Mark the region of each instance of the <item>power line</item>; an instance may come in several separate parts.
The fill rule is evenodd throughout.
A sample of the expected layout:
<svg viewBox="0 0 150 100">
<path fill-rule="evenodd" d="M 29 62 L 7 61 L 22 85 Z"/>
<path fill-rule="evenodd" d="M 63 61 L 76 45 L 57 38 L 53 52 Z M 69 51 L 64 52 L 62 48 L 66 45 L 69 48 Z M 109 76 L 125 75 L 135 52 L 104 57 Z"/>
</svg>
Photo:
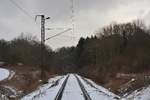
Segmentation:
<svg viewBox="0 0 150 100">
<path fill-rule="evenodd" d="M 48 40 L 55 37 L 60 35 L 73 29 L 70 28 L 62 32 L 56 34 L 46 39 L 47 40 Z"/>
<path fill-rule="evenodd" d="M 51 27 L 53 28 L 46 28 L 46 30 L 61 30 L 68 29 L 70 28 L 64 27 L 65 28 L 61 27 L 55 28 Z"/>
<path fill-rule="evenodd" d="M 74 27 L 75 29 L 75 22 L 74 24 L 75 20 L 74 16 L 75 18 L 74 12 L 75 14 L 74 5 L 74 0 L 70 0 L 70 5 L 71 3 L 70 7 L 71 11 L 70 21 L 71 19 L 71 28 L 45 28 L 48 30 L 62 30 L 67 29 L 65 31 L 55 34 L 57 35 L 51 36 L 52 37 L 45 39 L 48 40 L 52 38 L 60 35 L 68 31 L 72 30 L 72 35 L 74 35 L 74 29 L 75 31 Z M 76 38 L 74 37 L 76 36 L 72 36 L 72 39 Z"/>
<path fill-rule="evenodd" d="M 37 26 L 36 28 L 38 28 L 39 25 L 36 23 L 34 17 L 31 16 L 29 12 L 28 14 L 28 11 L 27 11 L 23 8 L 16 2 L 13 0 L 9 0 L 13 5 L 17 7 L 20 11 L 30 18 Z"/>
<path fill-rule="evenodd" d="M 19 11 L 23 11 L 22 12 L 33 20 L 34 18 L 23 8 L 17 3 L 13 0 L 8 0 L 19 9 L 21 10 Z"/>
</svg>

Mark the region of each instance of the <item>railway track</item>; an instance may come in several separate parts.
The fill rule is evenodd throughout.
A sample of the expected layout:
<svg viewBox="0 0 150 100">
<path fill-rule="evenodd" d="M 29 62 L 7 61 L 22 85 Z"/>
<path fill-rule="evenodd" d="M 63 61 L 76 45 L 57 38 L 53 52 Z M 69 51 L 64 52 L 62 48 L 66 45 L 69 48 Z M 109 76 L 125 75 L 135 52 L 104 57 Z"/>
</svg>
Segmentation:
<svg viewBox="0 0 150 100">
<path fill-rule="evenodd" d="M 80 76 L 83 81 L 84 81 L 92 87 L 94 88 L 99 92 L 104 94 L 108 96 L 111 96 L 102 91 L 98 88 L 94 86 L 91 82 L 84 78 L 85 77 Z M 117 97 L 113 97 L 117 100 L 121 99 L 120 98 L 116 96 Z"/>
<path fill-rule="evenodd" d="M 69 77 L 69 74 L 64 81 L 56 96 L 54 100 L 61 100 L 64 89 L 66 85 L 67 81 Z"/>
<path fill-rule="evenodd" d="M 77 75 L 78 74 L 70 74 L 66 75 L 63 79 L 63 80 L 58 83 L 53 87 L 49 88 L 45 90 L 44 91 L 45 95 L 44 96 L 40 96 L 35 100 L 50 100 L 48 99 L 55 100 L 99 100 L 99 98 L 106 98 L 106 100 L 120 100 L 116 98 L 118 97 L 116 96 L 106 94 L 108 93 L 103 92 L 103 88 L 102 91 L 89 81 L 85 78 Z M 29 98 L 32 98 L 36 96 L 35 93 L 32 93 L 32 94 L 28 96 L 24 99 L 21 100 L 32 100 Z M 101 93 L 97 92 L 98 88 Z M 90 92 L 91 94 L 88 93 Z M 51 82 L 50 84 L 52 84 Z"/>
<path fill-rule="evenodd" d="M 84 86 L 78 77 L 75 75 L 76 78 L 83 93 L 83 95 L 85 99 L 86 100 L 92 100 L 85 88 Z"/>
<path fill-rule="evenodd" d="M 90 82 L 86 79 L 84 77 L 80 76 L 82 80 L 83 80 L 92 87 L 98 90 L 100 90 L 96 87 Z"/>
<path fill-rule="evenodd" d="M 83 94 L 85 100 L 92 100 L 85 88 L 81 81 L 80 80 L 76 75 L 73 76 L 75 76 L 80 88 L 81 88 L 81 90 Z M 54 100 L 61 100 L 62 98 L 63 93 L 69 77 L 69 74 L 64 81 L 56 96 Z"/>
</svg>

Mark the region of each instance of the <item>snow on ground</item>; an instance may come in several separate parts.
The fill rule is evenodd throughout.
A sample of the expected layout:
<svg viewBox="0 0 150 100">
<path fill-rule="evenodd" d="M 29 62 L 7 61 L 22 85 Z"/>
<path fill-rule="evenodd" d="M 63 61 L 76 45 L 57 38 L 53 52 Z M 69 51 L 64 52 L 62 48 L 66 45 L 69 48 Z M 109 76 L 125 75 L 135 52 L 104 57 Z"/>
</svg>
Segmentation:
<svg viewBox="0 0 150 100">
<path fill-rule="evenodd" d="M 127 100 L 150 100 L 150 86 L 149 86 L 147 87 L 146 87 L 138 91 L 139 90 L 137 90 L 133 92 L 127 96 L 126 95 Z"/>
<path fill-rule="evenodd" d="M 28 95 L 22 98 L 21 100 L 54 100 L 54 99 L 62 84 L 66 77 L 67 76 L 56 76 L 58 77 L 51 78 L 48 83 L 49 84 L 46 84 L 41 87 L 35 91 Z M 57 82 L 59 83 L 55 85 L 57 86 L 52 86 L 56 83 L 57 80 Z M 58 80 L 60 81 L 58 82 L 57 79 Z"/>
<path fill-rule="evenodd" d="M 35 91 L 26 96 L 25 96 L 20 100 L 54 100 L 58 92 L 67 76 L 67 75 L 63 76 L 58 76 L 50 79 L 48 83 L 40 87 Z M 84 86 L 85 88 L 92 100 L 130 100 L 128 99 L 119 99 L 120 97 L 114 94 L 108 90 L 103 87 L 100 86 L 95 83 L 89 79 L 87 79 L 83 80 L 79 75 L 77 75 Z M 63 92 L 62 96 L 62 100 L 84 100 L 83 94 L 76 78 L 74 74 L 69 74 L 69 77 Z M 146 95 L 145 92 L 150 92 L 150 89 L 146 90 L 148 91 L 143 91 L 143 95 L 144 95 L 148 96 L 148 94 Z M 132 100 L 150 100 L 149 98 L 147 99 L 143 98 L 145 99 L 129 99 Z M 55 84 L 56 83 L 58 84 Z"/>
<path fill-rule="evenodd" d="M 94 87 L 93 87 L 89 84 L 88 84 L 79 76 L 78 76 L 80 80 L 84 86 L 85 88 L 92 100 L 101 100 L 99 99 L 104 100 L 116 100 L 116 98 L 120 98 L 118 96 L 112 93 L 108 90 L 98 85 L 92 81 L 88 79 L 85 79 L 90 82 Z"/>
<path fill-rule="evenodd" d="M 0 100 L 9 100 L 6 96 L 0 93 Z"/>
<path fill-rule="evenodd" d="M 8 96 L 14 98 L 18 96 L 16 95 L 20 95 L 18 93 L 20 92 L 18 91 L 14 88 L 10 86 L 4 86 L 3 85 L 4 89 L 9 90 L 8 94 L 11 94 Z"/>
<path fill-rule="evenodd" d="M 62 100 L 84 100 L 83 94 L 80 88 L 75 76 L 72 74 L 70 74 L 69 78 L 66 84 L 66 86 L 63 93 L 62 98 Z"/>
<path fill-rule="evenodd" d="M 8 78 L 10 73 L 9 70 L 2 68 L 0 68 L 0 81 L 4 80 L 4 79 Z"/>
<path fill-rule="evenodd" d="M 9 74 L 8 80 L 11 80 L 15 74 L 15 72 L 11 70 L 10 72 L 10 76 Z"/>
</svg>

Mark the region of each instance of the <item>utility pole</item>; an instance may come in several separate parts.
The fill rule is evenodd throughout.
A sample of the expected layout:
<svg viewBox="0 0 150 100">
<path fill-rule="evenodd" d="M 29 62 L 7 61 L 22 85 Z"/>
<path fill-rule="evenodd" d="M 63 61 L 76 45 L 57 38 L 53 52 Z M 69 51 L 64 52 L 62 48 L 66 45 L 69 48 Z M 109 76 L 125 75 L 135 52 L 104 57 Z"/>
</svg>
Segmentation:
<svg viewBox="0 0 150 100">
<path fill-rule="evenodd" d="M 40 64 L 41 70 L 41 79 L 44 83 L 47 82 L 46 75 L 46 71 L 45 60 L 45 56 L 44 51 L 45 53 L 44 49 L 45 51 L 45 21 L 46 19 L 50 19 L 50 17 L 45 18 L 45 15 L 36 15 L 35 19 L 36 21 L 37 17 L 41 17 L 41 66 Z"/>
<path fill-rule="evenodd" d="M 44 56 L 45 42 L 45 16 L 43 15 L 41 15 L 41 77 L 42 81 L 46 81 L 46 74 L 45 70 L 46 70 L 44 62 Z"/>
<path fill-rule="evenodd" d="M 43 83 L 46 83 L 47 82 L 46 73 L 45 57 L 44 51 L 45 53 L 44 49 L 45 51 L 45 41 L 60 35 L 73 29 L 71 28 L 69 28 L 63 31 L 52 36 L 48 38 L 45 38 L 45 21 L 48 19 L 50 19 L 50 17 L 46 17 L 45 19 L 45 15 L 36 15 L 35 19 L 36 21 L 37 17 L 41 17 L 41 66 L 40 64 L 41 72 L 41 81 L 42 79 Z M 47 28 L 50 29 L 52 28 Z"/>
</svg>

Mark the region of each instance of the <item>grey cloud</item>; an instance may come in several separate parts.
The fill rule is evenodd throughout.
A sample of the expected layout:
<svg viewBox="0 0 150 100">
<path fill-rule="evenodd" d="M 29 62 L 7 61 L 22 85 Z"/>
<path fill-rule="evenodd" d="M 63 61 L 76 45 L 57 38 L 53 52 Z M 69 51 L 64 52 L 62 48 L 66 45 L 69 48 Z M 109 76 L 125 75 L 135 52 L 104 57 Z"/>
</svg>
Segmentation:
<svg viewBox="0 0 150 100">
<path fill-rule="evenodd" d="M 10 18 L 15 17 L 18 13 L 19 10 L 15 8 L 14 10 L 14 7 L 9 1 L 5 0 L 1 0 L 0 3 L 0 10 L 1 14 L 0 12 L 0 18 L 5 17 L 6 18 Z"/>
<path fill-rule="evenodd" d="M 75 45 L 80 37 L 83 36 L 89 36 L 93 34 L 97 29 L 114 21 L 120 22 L 124 22 L 132 20 L 141 16 L 145 16 L 144 18 L 149 24 L 150 22 L 149 18 L 150 14 L 148 13 L 147 15 L 147 10 L 150 10 L 149 7 L 150 1 L 148 0 L 74 0 L 75 14 L 75 32 L 74 36 L 77 37 L 73 42 L 65 42 L 71 40 L 71 39 L 64 36 L 62 36 L 55 38 L 50 41 L 46 42 L 49 44 L 54 48 L 65 46 Z M 51 17 L 47 24 L 47 27 L 70 27 L 71 25 L 70 21 L 71 13 L 70 6 L 71 8 L 71 0 L 13 0 L 15 1 L 22 7 L 30 13 L 30 15 L 34 17 L 37 14 L 44 14 Z M 10 39 L 12 36 L 12 38 L 18 35 L 22 32 L 28 32 L 38 36 L 40 39 L 40 30 L 39 26 L 38 27 L 39 29 L 37 29 L 36 30 L 34 21 L 23 13 L 8 0 L 0 0 L 0 38 Z M 58 33 L 55 31 L 46 31 L 46 32 L 51 34 L 52 35 L 54 33 Z M 71 33 L 69 32 L 65 35 L 70 35 Z M 63 41 L 60 44 L 59 41 Z"/>
</svg>

